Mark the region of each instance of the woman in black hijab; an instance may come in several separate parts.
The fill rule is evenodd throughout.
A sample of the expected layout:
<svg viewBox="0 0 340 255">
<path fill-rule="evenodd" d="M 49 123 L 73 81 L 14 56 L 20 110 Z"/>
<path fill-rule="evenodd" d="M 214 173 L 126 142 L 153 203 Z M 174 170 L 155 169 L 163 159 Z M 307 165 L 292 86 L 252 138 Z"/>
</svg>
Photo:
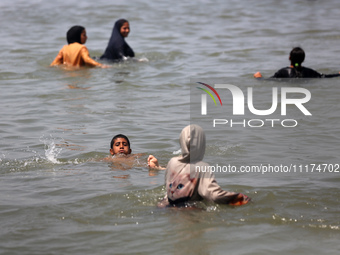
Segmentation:
<svg viewBox="0 0 340 255">
<path fill-rule="evenodd" d="M 127 43 L 126 43 L 124 38 L 128 36 L 129 32 L 130 32 L 129 23 L 126 19 L 120 19 L 115 22 L 115 24 L 108 45 L 104 53 L 100 58 L 101 59 L 114 60 L 112 61 L 125 59 L 128 57 L 133 57 L 135 56 L 133 51 Z"/>
</svg>

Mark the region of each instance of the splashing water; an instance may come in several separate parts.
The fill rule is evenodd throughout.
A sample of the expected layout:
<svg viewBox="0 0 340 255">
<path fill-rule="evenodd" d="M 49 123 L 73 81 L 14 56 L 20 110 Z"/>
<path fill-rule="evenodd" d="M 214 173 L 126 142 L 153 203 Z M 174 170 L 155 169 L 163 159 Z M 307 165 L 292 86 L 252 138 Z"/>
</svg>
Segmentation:
<svg viewBox="0 0 340 255">
<path fill-rule="evenodd" d="M 176 151 L 173 151 L 173 155 L 177 155 L 181 154 L 181 149 L 180 149 Z"/>
<path fill-rule="evenodd" d="M 43 141 L 45 145 L 45 153 L 46 159 L 55 164 L 61 164 L 61 162 L 57 160 L 57 158 L 61 152 L 62 150 L 62 148 L 57 148 L 55 142 L 53 138 L 51 136 L 51 139 L 41 139 L 42 143 Z"/>
</svg>

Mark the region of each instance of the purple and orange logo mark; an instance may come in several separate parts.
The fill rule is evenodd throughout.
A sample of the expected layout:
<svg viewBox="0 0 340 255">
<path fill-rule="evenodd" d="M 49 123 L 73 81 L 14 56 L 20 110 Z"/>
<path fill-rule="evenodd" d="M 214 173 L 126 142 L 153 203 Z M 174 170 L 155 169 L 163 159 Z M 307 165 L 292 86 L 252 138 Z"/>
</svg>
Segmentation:
<svg viewBox="0 0 340 255">
<path fill-rule="evenodd" d="M 202 94 L 201 97 L 201 113 L 202 115 L 206 115 L 207 113 L 207 98 L 206 94 Z M 200 82 L 196 82 L 198 83 L 205 86 L 211 90 L 217 97 L 218 98 L 221 105 L 222 107 L 222 102 L 220 97 L 216 90 L 211 86 L 207 84 Z M 197 88 L 206 92 L 213 100 L 215 104 L 216 107 L 217 105 L 215 98 L 209 90 L 199 87 L 197 87 Z"/>
</svg>

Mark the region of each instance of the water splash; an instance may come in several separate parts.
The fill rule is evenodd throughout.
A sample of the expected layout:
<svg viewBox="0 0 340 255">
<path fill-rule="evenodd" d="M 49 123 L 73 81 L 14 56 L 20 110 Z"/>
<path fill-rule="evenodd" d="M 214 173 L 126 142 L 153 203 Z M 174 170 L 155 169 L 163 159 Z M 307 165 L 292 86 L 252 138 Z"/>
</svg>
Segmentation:
<svg viewBox="0 0 340 255">
<path fill-rule="evenodd" d="M 43 137 L 39 140 L 42 141 L 44 143 L 45 147 L 45 155 L 47 160 L 55 164 L 61 164 L 61 162 L 57 160 L 58 157 L 62 150 L 62 148 L 57 148 L 54 140 L 55 140 L 51 135 L 50 138 L 45 138 Z"/>
<path fill-rule="evenodd" d="M 138 62 L 149 62 L 149 60 L 145 57 L 143 57 L 139 59 L 138 58 Z"/>
<path fill-rule="evenodd" d="M 173 151 L 173 155 L 180 155 L 181 153 L 181 149 L 180 149 L 176 151 Z"/>
</svg>

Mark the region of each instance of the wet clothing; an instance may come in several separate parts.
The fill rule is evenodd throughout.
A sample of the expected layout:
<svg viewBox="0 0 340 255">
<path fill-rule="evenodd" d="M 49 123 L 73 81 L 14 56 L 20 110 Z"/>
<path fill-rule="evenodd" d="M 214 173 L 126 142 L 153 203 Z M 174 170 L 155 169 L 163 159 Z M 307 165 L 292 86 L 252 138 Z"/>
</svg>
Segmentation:
<svg viewBox="0 0 340 255">
<path fill-rule="evenodd" d="M 123 24 L 129 21 L 122 19 L 121 19 L 117 21 L 116 22 L 112 31 L 111 37 L 109 41 L 108 45 L 104 53 L 100 58 L 100 59 L 113 60 L 120 60 L 124 59 L 128 57 L 133 57 L 135 56 L 134 52 L 131 48 L 126 42 L 123 36 L 121 35 L 120 30 Z"/>
<path fill-rule="evenodd" d="M 213 202 L 227 204 L 235 202 L 237 196 L 241 197 L 241 201 L 237 201 L 241 204 L 247 203 L 249 199 L 245 196 L 239 193 L 225 191 L 218 185 L 211 171 L 208 171 L 209 165 L 202 161 L 205 153 L 205 134 L 201 127 L 194 125 L 190 125 L 182 130 L 180 137 L 180 142 L 182 154 L 181 156 L 172 158 L 168 163 L 165 174 L 165 182 L 167 193 L 160 205 L 161 207 L 165 206 L 174 205 L 188 201 L 197 201 L 205 199 Z"/>
<path fill-rule="evenodd" d="M 81 66 L 99 66 L 103 65 L 93 60 L 89 55 L 89 54 L 88 50 L 86 46 L 77 42 L 66 45 L 59 51 L 59 52 L 57 56 L 51 64 L 51 66 L 59 65 L 64 64 L 70 66 L 80 67 Z"/>
<path fill-rule="evenodd" d="M 169 162 L 166 169 L 165 178 L 165 182 L 167 193 L 164 199 L 164 203 L 172 205 L 180 204 L 184 202 L 195 201 L 199 201 L 204 199 L 208 201 L 227 204 L 237 197 L 238 193 L 225 191 L 218 184 L 215 179 L 214 175 L 208 170 L 209 164 L 202 162 L 197 163 L 195 166 L 190 165 L 190 163 L 182 165 L 183 164 L 178 164 L 178 158 L 172 158 Z M 187 192 L 187 193 L 182 196 L 173 197 L 177 195 L 172 193 L 169 189 L 170 185 L 175 183 L 176 188 L 180 185 L 188 185 L 189 182 L 194 183 Z M 179 177 L 182 175 L 186 175 L 189 177 L 187 179 Z M 182 181 L 176 183 L 176 179 L 181 179 Z M 196 166 L 199 172 L 195 173 Z"/>
<path fill-rule="evenodd" d="M 322 74 L 312 69 L 305 67 L 296 68 L 290 67 L 286 67 L 277 71 L 271 78 L 330 78 L 340 76 L 340 74 Z"/>
</svg>

